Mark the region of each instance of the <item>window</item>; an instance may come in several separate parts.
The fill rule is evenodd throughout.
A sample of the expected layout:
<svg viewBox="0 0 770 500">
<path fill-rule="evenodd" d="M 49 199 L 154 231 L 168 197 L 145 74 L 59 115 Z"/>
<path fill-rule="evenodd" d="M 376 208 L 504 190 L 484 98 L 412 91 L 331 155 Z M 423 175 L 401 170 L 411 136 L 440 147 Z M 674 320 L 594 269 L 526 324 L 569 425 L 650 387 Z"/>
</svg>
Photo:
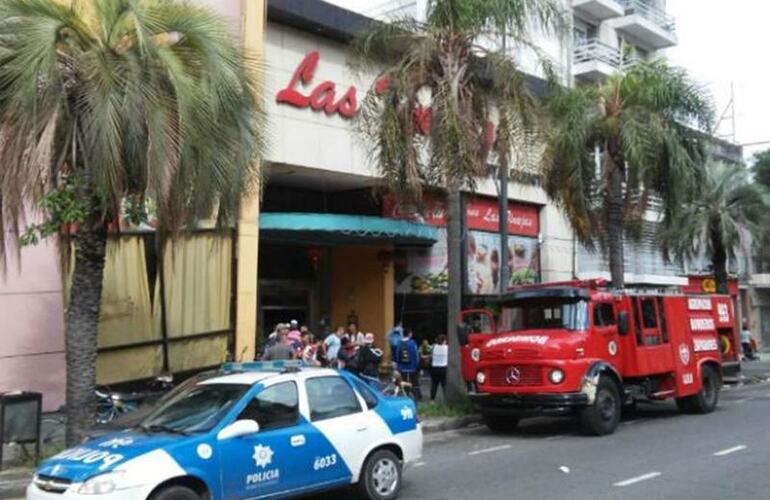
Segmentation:
<svg viewBox="0 0 770 500">
<path fill-rule="evenodd" d="M 378 402 L 378 398 L 373 392 L 367 385 L 367 384 L 357 379 L 353 381 L 356 389 L 362 397 L 366 404 L 368 409 L 372 409 L 377 406 Z"/>
<path fill-rule="evenodd" d="M 667 326 L 665 317 L 664 302 L 663 297 L 658 297 L 658 311 L 660 320 L 661 334 L 663 343 L 668 343 L 669 339 L 668 338 Z"/>
<path fill-rule="evenodd" d="M 650 298 L 651 299 L 642 299 L 641 304 L 641 310 L 642 314 L 643 326 L 646 329 L 653 329 L 657 328 L 657 321 L 654 300 Z"/>
<path fill-rule="evenodd" d="M 190 432 L 204 432 L 212 429 L 227 412 L 242 398 L 249 389 L 249 385 L 223 384 L 185 384 L 172 392 L 160 402 L 154 411 L 142 421 L 141 426 L 146 428 L 163 427 L 177 431 Z"/>
<path fill-rule="evenodd" d="M 509 303 L 501 312 L 500 331 L 516 331 L 532 329 L 562 329 L 574 331 L 584 331 L 588 324 L 588 312 L 587 303 L 582 300 L 549 300 L 545 297 L 532 300 L 522 300 Z"/>
<path fill-rule="evenodd" d="M 259 393 L 246 407 L 237 418 L 254 420 L 260 425 L 260 429 L 264 430 L 280 428 L 295 425 L 299 418 L 297 385 L 293 382 L 285 382 L 268 387 Z"/>
<path fill-rule="evenodd" d="M 612 303 L 599 303 L 594 306 L 594 326 L 601 327 L 614 326 L 616 323 L 614 309 Z"/>
<path fill-rule="evenodd" d="M 347 415 L 362 411 L 358 400 L 352 388 L 344 379 L 334 376 L 330 377 L 322 377 L 307 379 L 306 384 L 311 421 L 318 421 Z"/>
</svg>

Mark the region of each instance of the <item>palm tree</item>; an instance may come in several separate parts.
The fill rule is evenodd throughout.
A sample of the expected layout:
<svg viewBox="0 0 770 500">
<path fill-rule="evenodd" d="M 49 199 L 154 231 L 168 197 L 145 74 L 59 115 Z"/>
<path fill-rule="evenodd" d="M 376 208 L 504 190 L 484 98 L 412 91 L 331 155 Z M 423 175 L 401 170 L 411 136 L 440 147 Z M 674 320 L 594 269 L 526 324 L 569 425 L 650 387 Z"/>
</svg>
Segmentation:
<svg viewBox="0 0 770 500">
<path fill-rule="evenodd" d="M 42 206 L 43 222 L 28 228 L 23 244 L 58 232 L 62 225 L 78 226 L 74 239 L 74 266 L 69 307 L 66 312 L 67 442 L 79 442 L 95 417 L 94 389 L 97 336 L 108 224 L 118 219 L 123 204 L 129 214 L 142 218 L 147 199 L 157 206 L 160 236 L 176 235 L 180 229 L 213 215 L 221 226 L 233 221 L 241 196 L 256 187 L 256 164 L 263 147 L 260 105 L 251 73 L 255 66 L 240 52 L 224 20 L 203 7 L 170 0 L 3 0 L 0 4 L 0 232 L 22 236 L 25 217 L 22 206 Z M 3 257 L 11 249 L 0 245 Z"/>
<path fill-rule="evenodd" d="M 718 293 L 728 294 L 728 258 L 735 258 L 736 250 L 741 250 L 749 257 L 752 239 L 760 236 L 768 209 L 762 188 L 750 179 L 749 171 L 744 166 L 710 161 L 705 167 L 705 174 L 702 181 L 673 217 L 671 226 L 663 234 L 669 253 L 681 259 L 700 260 L 707 256 L 711 260 Z"/>
<path fill-rule="evenodd" d="M 601 248 L 609 258 L 612 285 L 618 289 L 624 287 L 624 236 L 637 236 L 651 201 L 658 201 L 663 221 L 669 220 L 684 196 L 697 182 L 702 151 L 700 136 L 691 127 L 709 131 L 713 112 L 708 98 L 683 70 L 669 66 L 661 60 L 641 63 L 611 77 L 599 85 L 556 90 L 549 103 L 553 126 L 543 176 L 544 187 L 549 196 L 563 208 L 578 239 L 590 249 Z"/>
<path fill-rule="evenodd" d="M 432 0 L 428 2 L 426 20 L 403 19 L 387 24 L 376 24 L 353 43 L 351 65 L 357 69 L 373 68 L 381 74 L 366 96 L 359 118 L 363 136 L 387 186 L 403 199 L 419 202 L 423 188 L 427 185 L 446 189 L 448 214 L 448 275 L 449 279 L 447 328 L 452 355 L 449 362 L 447 396 L 450 403 L 460 403 L 464 392 L 460 368 L 459 343 L 454 330 L 462 306 L 461 225 L 461 187 L 472 187 L 477 177 L 485 174 L 490 151 L 495 150 L 505 160 L 514 138 L 531 129 L 537 117 L 535 100 L 529 93 L 515 61 L 498 46 L 482 39 L 504 33 L 514 42 L 535 49 L 529 38 L 530 26 L 538 26 L 544 33 L 561 33 L 564 21 L 559 0 Z M 490 131 L 495 109 L 498 113 L 496 141 Z"/>
</svg>

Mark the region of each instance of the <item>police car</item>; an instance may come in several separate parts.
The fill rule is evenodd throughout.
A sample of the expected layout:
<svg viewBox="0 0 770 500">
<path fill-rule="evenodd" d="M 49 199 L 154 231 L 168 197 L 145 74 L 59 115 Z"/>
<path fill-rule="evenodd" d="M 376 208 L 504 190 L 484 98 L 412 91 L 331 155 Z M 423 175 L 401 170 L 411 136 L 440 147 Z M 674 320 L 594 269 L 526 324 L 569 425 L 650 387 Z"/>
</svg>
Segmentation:
<svg viewBox="0 0 770 500">
<path fill-rule="evenodd" d="M 412 399 L 384 396 L 354 374 L 321 368 L 304 368 L 289 362 L 227 364 L 220 369 L 189 380 L 164 397 L 137 427 L 87 441 L 42 463 L 27 490 L 27 499 L 175 500 L 281 498 L 356 484 L 364 498 L 382 500 L 397 498 L 401 486 L 403 466 L 418 459 L 422 452 L 422 431 Z"/>
</svg>

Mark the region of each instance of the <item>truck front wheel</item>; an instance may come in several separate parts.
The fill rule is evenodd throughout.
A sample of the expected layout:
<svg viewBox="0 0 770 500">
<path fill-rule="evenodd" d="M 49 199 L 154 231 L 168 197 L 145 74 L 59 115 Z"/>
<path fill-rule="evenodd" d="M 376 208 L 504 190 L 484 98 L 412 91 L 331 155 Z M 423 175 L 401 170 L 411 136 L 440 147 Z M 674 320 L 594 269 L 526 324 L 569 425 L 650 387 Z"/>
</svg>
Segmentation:
<svg viewBox="0 0 770 500">
<path fill-rule="evenodd" d="M 581 427 L 584 433 L 597 436 L 610 434 L 614 432 L 620 422 L 622 404 L 619 389 L 616 383 L 608 377 L 603 376 L 599 378 L 597 387 L 595 400 L 593 404 L 582 409 L 579 415 Z"/>
<path fill-rule="evenodd" d="M 718 401 L 720 381 L 719 376 L 715 369 L 707 364 L 702 369 L 702 389 L 695 395 L 676 399 L 677 405 L 681 411 L 688 413 L 704 414 L 713 412 L 717 406 Z"/>
<path fill-rule="evenodd" d="M 497 433 L 508 433 L 513 432 L 517 427 L 520 419 L 513 417 L 508 417 L 493 415 L 483 415 L 484 422 L 491 431 Z"/>
</svg>

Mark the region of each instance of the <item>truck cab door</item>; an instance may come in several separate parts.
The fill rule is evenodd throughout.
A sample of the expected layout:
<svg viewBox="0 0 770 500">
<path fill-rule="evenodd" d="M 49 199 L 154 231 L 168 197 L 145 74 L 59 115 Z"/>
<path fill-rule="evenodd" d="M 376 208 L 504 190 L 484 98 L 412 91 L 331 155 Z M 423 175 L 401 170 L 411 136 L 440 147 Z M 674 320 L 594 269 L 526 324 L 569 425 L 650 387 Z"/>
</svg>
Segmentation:
<svg viewBox="0 0 770 500">
<path fill-rule="evenodd" d="M 643 296 L 632 299 L 636 326 L 635 332 L 636 340 L 636 365 L 639 375 L 657 374 L 671 372 L 674 366 L 667 330 L 667 326 L 662 297 L 648 296 Z"/>
<path fill-rule="evenodd" d="M 609 301 L 593 302 L 592 313 L 592 318 L 593 332 L 595 335 L 594 343 L 595 351 L 600 357 L 606 357 L 613 365 L 617 366 L 621 358 L 619 354 L 617 315 L 614 302 Z"/>
</svg>

